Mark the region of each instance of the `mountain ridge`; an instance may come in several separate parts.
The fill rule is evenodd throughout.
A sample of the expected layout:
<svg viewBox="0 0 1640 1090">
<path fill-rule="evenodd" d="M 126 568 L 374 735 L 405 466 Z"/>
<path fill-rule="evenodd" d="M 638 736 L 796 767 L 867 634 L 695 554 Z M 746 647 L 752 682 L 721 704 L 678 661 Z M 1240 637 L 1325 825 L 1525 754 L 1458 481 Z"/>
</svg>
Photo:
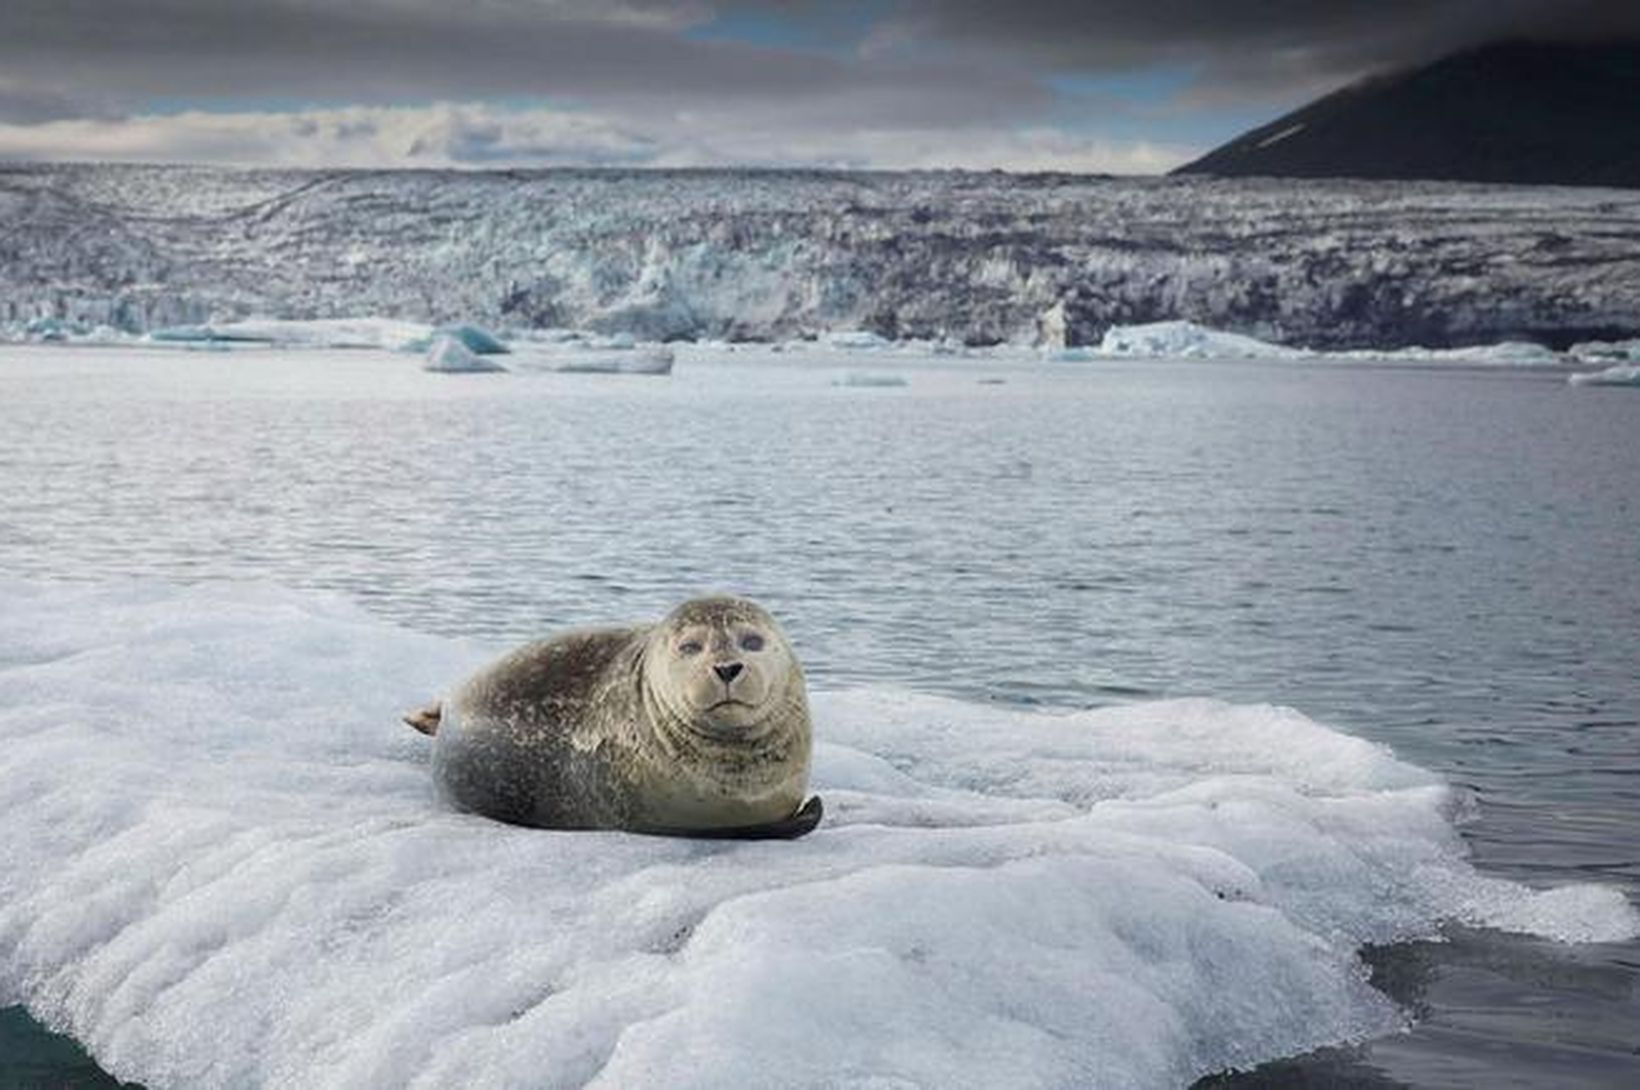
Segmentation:
<svg viewBox="0 0 1640 1090">
<path fill-rule="evenodd" d="M 1511 184 L 1640 187 L 1640 40 L 1597 44 L 1512 40 L 1474 48 L 1426 64 L 1366 78 L 1324 96 L 1233 139 L 1173 172 L 1182 175 L 1431 180 Z"/>
</svg>

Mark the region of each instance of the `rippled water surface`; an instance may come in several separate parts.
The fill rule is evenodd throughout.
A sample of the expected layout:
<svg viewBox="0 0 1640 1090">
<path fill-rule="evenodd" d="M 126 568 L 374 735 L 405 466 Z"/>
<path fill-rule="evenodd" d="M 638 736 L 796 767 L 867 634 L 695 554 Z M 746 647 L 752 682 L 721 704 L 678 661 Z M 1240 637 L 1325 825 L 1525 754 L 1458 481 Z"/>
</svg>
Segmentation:
<svg viewBox="0 0 1640 1090">
<path fill-rule="evenodd" d="M 374 353 L 201 353 L 0 347 L 0 573 L 80 579 L 257 580 L 339 591 L 410 627 L 508 642 L 576 623 L 651 618 L 690 593 L 725 588 L 763 599 L 785 622 L 817 688 L 877 682 L 983 700 L 1075 707 L 1187 694 L 1281 703 L 1374 739 L 1474 790 L 1479 814 L 1467 833 L 1484 867 L 1544 885 L 1594 878 L 1640 892 L 1640 463 L 1640 393 L 1567 387 L 1559 374 L 1182 362 L 1052 364 L 1006 359 L 894 362 L 905 386 L 841 386 L 843 374 L 886 365 L 832 354 L 684 353 L 670 378 L 575 375 L 450 376 L 420 373 L 413 359 Z M 1424 1020 L 1411 1035 L 1266 1071 L 1232 1086 L 1640 1086 L 1640 949 L 1570 948 L 1486 934 L 1454 934 L 1452 942 L 1373 952 L 1379 982 Z"/>
</svg>

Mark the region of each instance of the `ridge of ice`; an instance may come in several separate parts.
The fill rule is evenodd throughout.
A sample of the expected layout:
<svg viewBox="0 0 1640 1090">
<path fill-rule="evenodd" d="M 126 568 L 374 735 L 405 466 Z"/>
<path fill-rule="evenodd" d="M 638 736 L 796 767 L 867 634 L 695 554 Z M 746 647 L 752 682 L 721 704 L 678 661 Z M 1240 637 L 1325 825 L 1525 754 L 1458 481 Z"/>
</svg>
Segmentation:
<svg viewBox="0 0 1640 1090">
<path fill-rule="evenodd" d="M 816 788 L 828 802 L 827 822 L 801 842 L 726 843 L 520 829 L 443 809 L 429 782 L 425 740 L 398 723 L 398 713 L 468 673 L 495 650 L 393 628 L 342 600 L 269 588 L 41 585 L 0 580 L 0 1003 L 24 1002 L 48 1026 L 74 1034 L 110 1072 L 157 1089 L 196 1087 L 924 1086 L 933 1087 L 1177 1087 L 1204 1073 L 1395 1030 L 1406 1016 L 1366 983 L 1357 946 L 1429 934 L 1450 918 L 1574 940 L 1633 936 L 1637 915 L 1618 892 L 1591 886 L 1540 892 L 1475 873 L 1448 818 L 1454 798 L 1437 777 L 1289 710 L 1192 699 L 1061 715 L 1009 710 L 882 689 L 815 693 Z"/>
</svg>

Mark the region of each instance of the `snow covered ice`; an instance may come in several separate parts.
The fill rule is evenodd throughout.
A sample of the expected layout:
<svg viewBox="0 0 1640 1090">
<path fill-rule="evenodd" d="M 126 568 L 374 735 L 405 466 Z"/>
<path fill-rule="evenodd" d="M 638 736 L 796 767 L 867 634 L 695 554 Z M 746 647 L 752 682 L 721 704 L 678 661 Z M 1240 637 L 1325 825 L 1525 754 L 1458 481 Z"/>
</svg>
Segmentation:
<svg viewBox="0 0 1640 1090">
<path fill-rule="evenodd" d="M 1443 919 L 1515 928 L 1571 941 L 1632 937 L 1640 920 L 1619 893 L 1587 885 L 1540 892 L 1475 873 L 1450 822 L 1456 799 L 1435 776 L 1292 711 L 1192 699 L 1055 716 L 876 689 L 815 693 L 816 788 L 828 805 L 827 822 L 801 842 L 727 843 L 517 829 L 442 808 L 427 776 L 426 740 L 398 723 L 398 713 L 474 669 L 498 649 L 395 629 L 342 600 L 263 587 L 65 586 L 0 580 L 0 816 L 0 995 L 83 1041 L 108 1071 L 151 1087 L 629 1087 L 634 1086 L 1177 1087 L 1207 1072 L 1396 1029 L 1406 1016 L 1368 985 L 1354 952 L 1362 943 L 1431 935 Z"/>
</svg>

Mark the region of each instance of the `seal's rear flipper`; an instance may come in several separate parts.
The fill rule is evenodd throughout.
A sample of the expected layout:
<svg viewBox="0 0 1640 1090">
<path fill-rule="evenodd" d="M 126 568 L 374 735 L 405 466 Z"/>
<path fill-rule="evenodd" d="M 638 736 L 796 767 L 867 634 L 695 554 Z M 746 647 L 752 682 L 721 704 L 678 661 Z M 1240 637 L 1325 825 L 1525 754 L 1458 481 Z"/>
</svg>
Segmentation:
<svg viewBox="0 0 1640 1090">
<path fill-rule="evenodd" d="M 823 804 L 819 795 L 810 797 L 791 817 L 767 827 L 771 832 L 767 835 L 774 838 L 796 839 L 814 830 L 823 818 Z"/>
<path fill-rule="evenodd" d="M 775 839 L 796 839 L 810 832 L 817 827 L 823 817 L 823 805 L 819 796 L 812 796 L 790 817 L 778 821 L 756 825 L 694 830 L 659 830 L 660 835 L 668 835 L 715 839 L 739 839 L 752 840 Z"/>
<path fill-rule="evenodd" d="M 436 736 L 441 720 L 441 702 L 435 702 L 417 711 L 404 715 L 402 720 L 410 726 L 420 732 L 429 736 Z"/>
</svg>

